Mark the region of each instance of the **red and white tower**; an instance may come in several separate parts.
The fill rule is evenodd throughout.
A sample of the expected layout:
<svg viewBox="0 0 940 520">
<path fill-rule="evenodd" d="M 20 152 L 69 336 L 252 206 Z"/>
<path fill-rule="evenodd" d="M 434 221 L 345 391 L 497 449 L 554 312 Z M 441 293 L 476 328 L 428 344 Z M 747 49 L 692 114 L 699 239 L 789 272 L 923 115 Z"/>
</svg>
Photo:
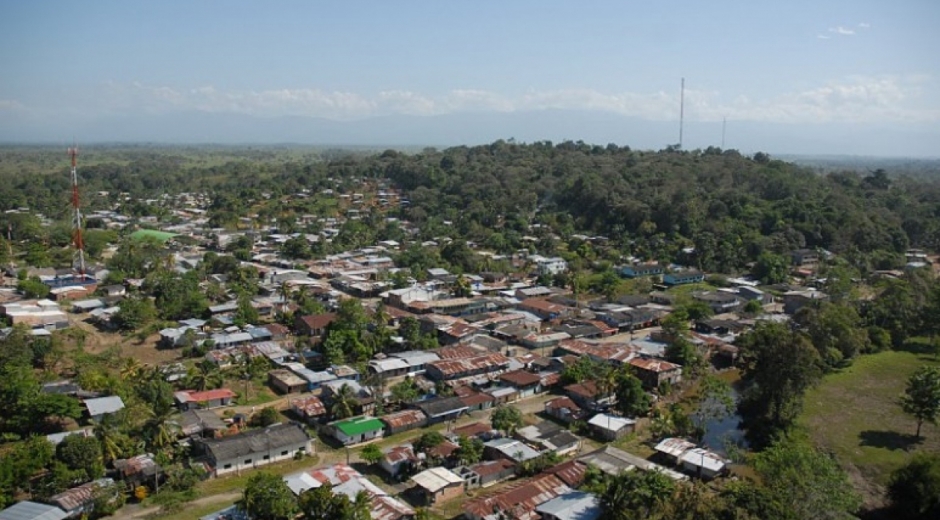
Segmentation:
<svg viewBox="0 0 940 520">
<path fill-rule="evenodd" d="M 72 189 L 72 207 L 73 211 L 72 226 L 72 232 L 73 244 L 77 250 L 79 275 L 84 279 L 85 273 L 84 245 L 82 234 L 82 222 L 83 220 L 81 212 L 78 186 L 77 165 L 78 148 L 74 146 L 68 149 L 68 154 L 71 160 L 71 166 L 70 177 Z"/>
</svg>

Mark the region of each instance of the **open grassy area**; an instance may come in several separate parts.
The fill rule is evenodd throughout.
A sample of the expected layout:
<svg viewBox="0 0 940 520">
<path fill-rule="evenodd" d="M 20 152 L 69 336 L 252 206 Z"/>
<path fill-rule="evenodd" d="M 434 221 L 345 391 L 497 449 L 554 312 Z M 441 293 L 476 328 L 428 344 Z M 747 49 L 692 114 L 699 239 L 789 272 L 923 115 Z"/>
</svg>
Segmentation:
<svg viewBox="0 0 940 520">
<path fill-rule="evenodd" d="M 903 393 L 908 376 L 923 364 L 938 364 L 931 356 L 903 351 L 889 351 L 861 357 L 848 369 L 826 376 L 822 383 L 806 395 L 804 412 L 800 420 L 812 439 L 821 447 L 831 451 L 848 470 L 854 483 L 869 501 L 877 501 L 892 471 L 903 465 L 916 450 L 940 451 L 940 427 L 925 424 L 922 430 L 923 440 L 918 442 L 914 438 L 916 422 L 901 411 L 897 398 Z"/>
</svg>

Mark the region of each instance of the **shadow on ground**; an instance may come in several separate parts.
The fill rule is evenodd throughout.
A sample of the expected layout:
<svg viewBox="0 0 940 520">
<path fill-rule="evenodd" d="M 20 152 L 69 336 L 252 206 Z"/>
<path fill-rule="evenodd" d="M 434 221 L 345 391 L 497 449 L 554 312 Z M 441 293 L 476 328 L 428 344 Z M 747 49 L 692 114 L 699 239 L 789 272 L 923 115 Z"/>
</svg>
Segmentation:
<svg viewBox="0 0 940 520">
<path fill-rule="evenodd" d="M 861 446 L 867 446 L 892 450 L 908 450 L 912 447 L 920 443 L 922 439 L 910 434 L 905 434 L 894 431 L 874 430 L 861 431 L 859 435 Z"/>
</svg>

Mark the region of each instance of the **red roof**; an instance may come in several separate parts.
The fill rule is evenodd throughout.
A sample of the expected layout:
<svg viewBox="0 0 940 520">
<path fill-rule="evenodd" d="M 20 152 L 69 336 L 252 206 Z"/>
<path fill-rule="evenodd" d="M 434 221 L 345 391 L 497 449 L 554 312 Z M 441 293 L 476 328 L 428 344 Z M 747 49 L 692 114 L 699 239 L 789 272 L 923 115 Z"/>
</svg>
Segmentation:
<svg viewBox="0 0 940 520">
<path fill-rule="evenodd" d="M 544 474 L 511 486 L 498 494 L 478 498 L 465 503 L 464 510 L 478 517 L 487 517 L 497 510 L 508 512 L 518 517 L 532 513 L 541 504 L 571 490 L 564 482 L 554 475 Z"/>
<path fill-rule="evenodd" d="M 317 330 L 326 328 L 329 325 L 335 320 L 337 315 L 334 313 L 325 313 L 323 314 L 310 315 L 301 317 L 300 320 L 312 330 Z"/>
<path fill-rule="evenodd" d="M 459 436 L 473 437 L 478 436 L 483 433 L 487 433 L 492 431 L 492 427 L 489 423 L 475 422 L 458 428 L 454 429 L 453 433 Z"/>
<path fill-rule="evenodd" d="M 576 412 L 581 410 L 579 406 L 573 401 L 568 397 L 559 397 L 545 403 L 546 410 L 553 409 L 565 409 L 570 410 Z"/>
<path fill-rule="evenodd" d="M 634 358 L 629 361 L 629 364 L 639 369 L 658 373 L 671 371 L 680 369 L 680 366 L 663 360 L 646 358 Z"/>
<path fill-rule="evenodd" d="M 476 406 L 484 403 L 491 402 L 494 400 L 492 396 L 482 393 L 476 392 L 465 396 L 461 396 L 460 399 L 463 404 L 469 407 Z"/>
<path fill-rule="evenodd" d="M 499 375 L 499 379 L 517 387 L 524 387 L 538 384 L 541 380 L 540 376 L 523 370 L 517 370 Z"/>
</svg>

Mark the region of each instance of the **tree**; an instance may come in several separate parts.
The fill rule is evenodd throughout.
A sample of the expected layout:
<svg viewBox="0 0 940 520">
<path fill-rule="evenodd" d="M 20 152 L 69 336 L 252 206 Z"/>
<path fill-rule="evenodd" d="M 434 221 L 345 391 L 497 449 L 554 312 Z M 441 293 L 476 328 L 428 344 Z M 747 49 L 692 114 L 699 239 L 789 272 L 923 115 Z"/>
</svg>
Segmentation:
<svg viewBox="0 0 940 520">
<path fill-rule="evenodd" d="M 639 379 L 627 370 L 622 370 L 617 373 L 614 391 L 616 398 L 615 408 L 624 415 L 629 417 L 644 416 L 649 413 L 651 401 L 650 396 L 645 392 Z"/>
<path fill-rule="evenodd" d="M 795 520 L 809 518 L 848 519 L 855 518 L 853 514 L 861 504 L 845 473 L 833 457 L 816 449 L 804 442 L 787 440 L 775 444 L 754 457 L 753 466 L 771 495 L 782 508 L 782 516 L 775 517 Z"/>
<path fill-rule="evenodd" d="M 264 472 L 251 475 L 246 484 L 239 505 L 251 518 L 259 520 L 289 520 L 296 514 L 297 506 L 292 492 L 285 482 L 280 476 Z"/>
<path fill-rule="evenodd" d="M 419 451 L 426 451 L 439 445 L 447 439 L 439 432 L 435 431 L 429 431 L 422 434 L 415 443 L 415 449 Z"/>
<path fill-rule="evenodd" d="M 921 439 L 921 428 L 924 421 L 933 424 L 937 424 L 937 420 L 940 415 L 940 367 L 932 366 L 923 366 L 909 377 L 905 393 L 901 399 L 901 405 L 904 412 L 914 417 L 917 422 L 916 438 Z"/>
<path fill-rule="evenodd" d="M 327 483 L 321 486 L 303 492 L 299 498 L 299 508 L 303 515 L 304 520 L 371 520 L 371 499 L 367 493 L 360 491 L 352 501 L 344 493 L 333 493 L 332 485 Z"/>
<path fill-rule="evenodd" d="M 696 346 L 684 337 L 678 337 L 669 343 L 666 348 L 664 353 L 667 361 L 681 365 L 683 368 L 683 372 L 692 375 L 696 374 L 703 366 L 705 362 L 704 358 Z"/>
<path fill-rule="evenodd" d="M 62 462 L 71 470 L 81 470 L 85 472 L 86 480 L 93 480 L 101 477 L 104 473 L 103 457 L 101 447 L 97 439 L 93 437 L 86 437 L 79 435 L 69 435 L 56 446 L 56 458 Z"/>
<path fill-rule="evenodd" d="M 510 436 L 516 429 L 524 424 L 522 413 L 516 408 L 510 405 L 501 405 L 494 410 L 491 416 L 491 422 L 494 428 L 504 432 Z"/>
<path fill-rule="evenodd" d="M 19 291 L 27 298 L 33 299 L 44 298 L 49 294 L 50 290 L 49 286 L 41 282 L 38 276 L 34 276 L 24 280 L 20 280 L 17 284 L 17 290 Z"/>
<path fill-rule="evenodd" d="M 483 442 L 477 437 L 468 437 L 461 435 L 458 441 L 459 448 L 456 453 L 457 457 L 461 464 L 466 465 L 470 465 L 480 461 L 483 455 L 484 447 Z"/>
<path fill-rule="evenodd" d="M 860 318 L 854 307 L 844 303 L 823 303 L 817 307 L 806 306 L 799 310 L 794 317 L 794 321 L 802 326 L 828 367 L 837 367 L 847 365 L 860 352 L 866 352 L 870 350 L 870 341 L 867 331 L 863 326 Z"/>
<path fill-rule="evenodd" d="M 391 396 L 393 400 L 399 403 L 409 403 L 417 399 L 420 394 L 420 390 L 415 382 L 410 377 L 390 387 Z"/>
<path fill-rule="evenodd" d="M 781 283 L 786 281 L 790 265 L 787 258 L 783 256 L 769 252 L 763 252 L 758 257 L 752 274 L 764 284 L 769 285 Z"/>
<path fill-rule="evenodd" d="M 740 349 L 738 364 L 742 372 L 742 380 L 745 386 L 738 408 L 741 413 L 750 440 L 754 446 L 767 446 L 780 433 L 790 428 L 801 410 L 803 394 L 819 379 L 821 373 L 818 353 L 805 337 L 781 324 L 759 324 L 754 330 L 738 338 L 737 344 Z"/>
<path fill-rule="evenodd" d="M 335 419 L 344 419 L 354 415 L 354 408 L 357 404 L 354 389 L 347 384 L 343 384 L 338 391 L 333 397 L 332 412 Z"/>
<path fill-rule="evenodd" d="M 127 297 L 118 304 L 119 309 L 111 319 L 121 330 L 128 331 L 135 331 L 140 329 L 152 320 L 157 315 L 153 304 L 148 298 L 142 297 Z"/>
<path fill-rule="evenodd" d="M 218 388 L 222 386 L 223 382 L 223 376 L 217 364 L 208 359 L 204 359 L 195 364 L 194 368 L 190 369 L 187 374 L 186 384 L 191 388 L 201 391 Z"/>
<path fill-rule="evenodd" d="M 251 424 L 258 427 L 266 427 L 280 422 L 280 415 L 274 406 L 269 406 L 263 408 L 251 417 Z"/>
<path fill-rule="evenodd" d="M 891 500 L 894 511 L 903 520 L 912 520 L 934 518 L 940 518 L 940 454 L 917 453 L 907 464 L 893 472 L 888 487 L 888 495 Z"/>
<path fill-rule="evenodd" d="M 602 511 L 601 520 L 636 520 L 652 518 L 657 518 L 675 490 L 675 483 L 667 476 L 657 471 L 634 471 L 623 472 L 611 478 L 606 489 L 600 496 L 600 503 Z"/>
<path fill-rule="evenodd" d="M 374 444 L 368 444 L 361 450 L 360 455 L 361 458 L 370 464 L 375 464 L 382 460 L 384 454 L 378 446 Z"/>
</svg>

